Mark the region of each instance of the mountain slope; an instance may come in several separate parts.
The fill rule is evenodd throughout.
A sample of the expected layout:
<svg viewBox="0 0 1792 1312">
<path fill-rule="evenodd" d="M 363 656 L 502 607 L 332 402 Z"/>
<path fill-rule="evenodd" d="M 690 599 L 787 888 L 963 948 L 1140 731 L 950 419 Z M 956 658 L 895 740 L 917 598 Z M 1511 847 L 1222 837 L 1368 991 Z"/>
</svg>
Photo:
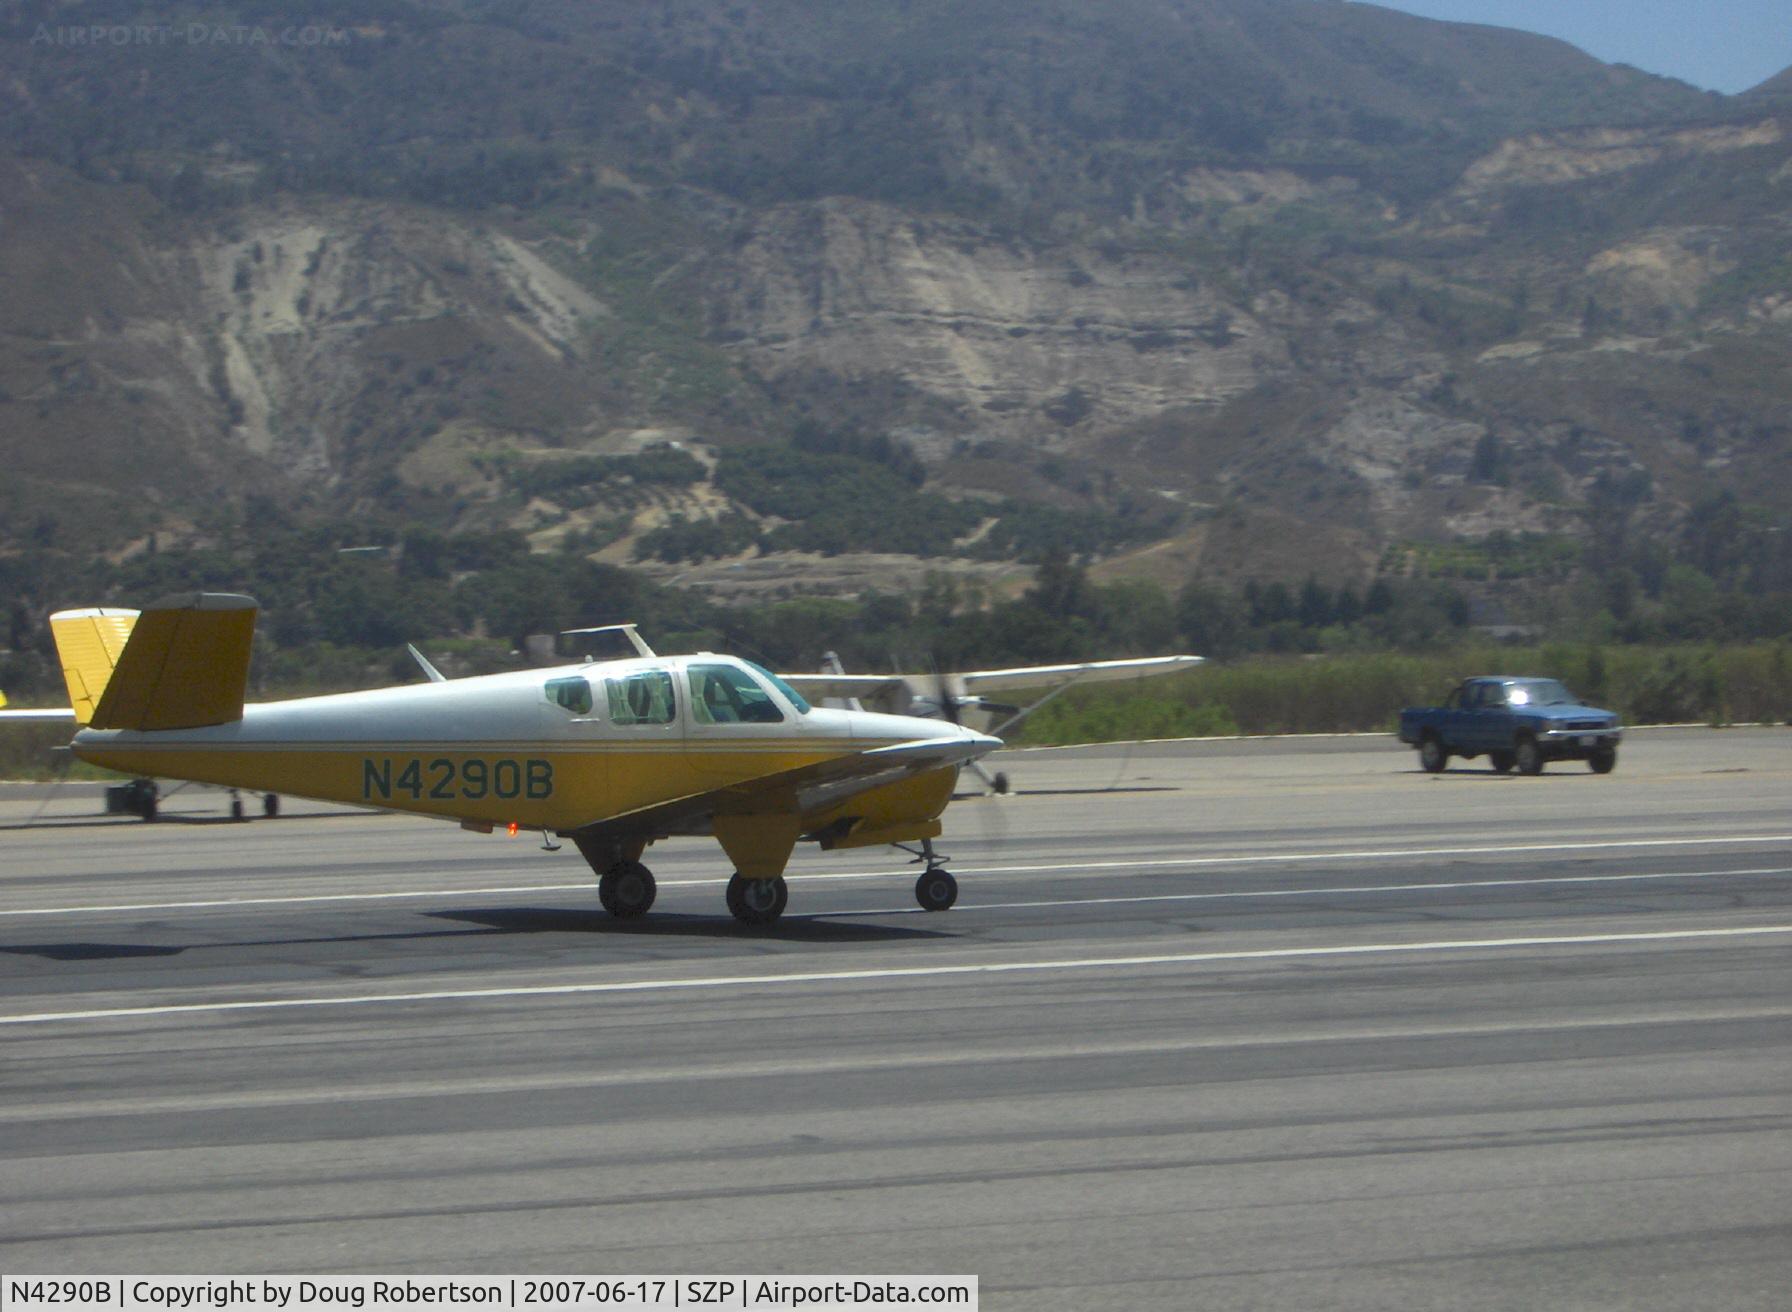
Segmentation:
<svg viewBox="0 0 1792 1312">
<path fill-rule="evenodd" d="M 1370 572 L 1412 542 L 1518 531 L 1583 538 L 1598 489 L 1644 474 L 1635 517 L 1671 534 L 1695 498 L 1732 487 L 1773 515 L 1787 511 L 1788 390 L 1778 367 L 1792 306 L 1787 220 L 1792 134 L 1768 101 L 1717 98 L 1527 35 L 1314 0 L 844 3 L 376 0 L 364 5 L 203 7 L 178 42 L 77 42 L 58 6 L 12 3 L 0 55 L 0 277 L 1 541 L 116 548 L 153 530 L 199 533 L 261 491 L 378 521 L 521 526 L 546 543 L 579 531 L 617 552 L 667 520 L 754 514 L 711 483 L 613 503 L 522 471 L 580 452 L 626 454 L 669 439 L 726 449 L 820 430 L 912 449 L 932 490 L 994 507 L 1015 496 L 1091 520 L 1123 516 L 1166 536 L 1167 548 L 1115 565 L 1181 575 Z M 98 0 L 80 11 L 94 25 L 163 22 L 136 5 Z M 987 520 L 956 549 L 993 550 Z"/>
</svg>

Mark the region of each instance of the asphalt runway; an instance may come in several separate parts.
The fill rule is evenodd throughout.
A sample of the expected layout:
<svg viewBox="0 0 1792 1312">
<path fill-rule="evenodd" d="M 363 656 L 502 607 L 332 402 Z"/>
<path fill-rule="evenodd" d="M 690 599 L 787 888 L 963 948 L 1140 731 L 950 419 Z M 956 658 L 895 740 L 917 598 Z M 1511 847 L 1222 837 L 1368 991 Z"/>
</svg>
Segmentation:
<svg viewBox="0 0 1792 1312">
<path fill-rule="evenodd" d="M 956 803 L 943 841 L 964 889 L 952 912 L 919 912 L 900 853 L 799 853 L 787 919 L 767 932 L 737 927 L 722 910 L 724 859 L 713 843 L 679 840 L 649 851 L 661 896 L 646 922 L 609 921 L 577 854 L 435 823 L 290 803 L 282 819 L 228 824 L 221 794 L 179 794 L 159 824 L 97 818 L 92 788 L 0 790 L 0 1268 L 10 1272 L 977 1273 L 986 1308 L 1786 1308 L 1792 1262 L 1792 729 L 1635 731 L 1611 777 L 1563 764 L 1534 779 L 1464 768 L 1428 777 L 1388 738 L 1213 742 L 1003 754 L 1021 795 Z"/>
</svg>

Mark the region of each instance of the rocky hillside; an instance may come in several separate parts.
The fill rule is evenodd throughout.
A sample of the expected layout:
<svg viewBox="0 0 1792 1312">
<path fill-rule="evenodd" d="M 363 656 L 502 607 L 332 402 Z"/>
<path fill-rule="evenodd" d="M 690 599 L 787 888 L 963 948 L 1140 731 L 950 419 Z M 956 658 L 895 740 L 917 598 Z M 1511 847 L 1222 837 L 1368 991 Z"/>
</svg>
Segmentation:
<svg viewBox="0 0 1792 1312">
<path fill-rule="evenodd" d="M 249 514 L 258 494 L 391 533 L 409 521 L 464 528 L 498 525 L 700 581 L 771 553 L 791 568 L 753 568 L 778 586 L 830 559 L 843 588 L 958 556 L 999 564 L 1080 523 L 1107 570 L 1158 577 L 1363 577 L 1490 541 L 1594 542 L 1604 523 L 1672 539 L 1696 506 L 1728 491 L 1762 524 L 1792 515 L 1792 206 L 1792 111 L 1767 87 L 1732 101 L 1593 60 L 1555 41 L 1318 0 L 1054 0 L 1040 5 L 696 0 L 217 5 L 177 29 L 129 4 L 95 0 L 76 29 L 54 4 L 0 5 L 0 547 L 127 550 L 154 534 L 199 535 Z M 840 460 L 897 471 L 932 532 L 923 548 L 876 525 L 793 534 L 808 511 L 754 493 L 755 447 L 796 442 L 811 454 L 817 489 L 870 487 Z M 671 442 L 696 458 L 677 478 L 626 464 Z M 843 545 L 880 553 L 852 569 Z"/>
</svg>

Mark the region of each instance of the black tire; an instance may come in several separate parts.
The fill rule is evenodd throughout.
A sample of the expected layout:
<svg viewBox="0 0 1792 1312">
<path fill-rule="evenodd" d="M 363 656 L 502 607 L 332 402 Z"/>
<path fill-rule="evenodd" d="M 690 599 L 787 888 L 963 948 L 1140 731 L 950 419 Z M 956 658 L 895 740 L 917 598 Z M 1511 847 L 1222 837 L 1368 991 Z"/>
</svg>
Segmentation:
<svg viewBox="0 0 1792 1312">
<path fill-rule="evenodd" d="M 945 911 L 954 904 L 958 895 L 958 886 L 955 877 L 941 868 L 924 872 L 917 881 L 915 888 L 915 897 L 921 908 L 927 912 Z"/>
<path fill-rule="evenodd" d="M 599 881 L 599 898 L 606 911 L 618 919 L 633 919 L 644 915 L 652 906 L 657 893 L 657 885 L 649 869 L 641 863 L 626 860 L 617 862 L 604 872 Z"/>
<path fill-rule="evenodd" d="M 241 821 L 245 819 L 245 807 L 241 797 L 233 796 L 230 803 L 230 818 L 234 821 Z"/>
<path fill-rule="evenodd" d="M 1010 780 L 1005 772 L 997 772 L 993 778 L 994 792 L 999 795 L 1007 795 L 1010 791 Z"/>
<path fill-rule="evenodd" d="M 134 814 L 144 821 L 154 821 L 157 815 L 159 794 L 159 789 L 154 780 L 139 778 L 131 781 L 125 788 L 125 807 L 128 813 Z"/>
<path fill-rule="evenodd" d="M 1515 755 L 1512 751 L 1496 750 L 1489 753 L 1489 763 L 1492 770 L 1498 773 L 1508 773 L 1513 769 L 1515 762 Z"/>
<path fill-rule="evenodd" d="M 1434 734 L 1426 734 L 1421 740 L 1418 750 L 1421 768 L 1433 774 L 1443 772 L 1447 767 L 1449 755 L 1438 736 Z"/>
<path fill-rule="evenodd" d="M 1597 774 L 1609 774 L 1614 770 L 1617 762 L 1617 750 L 1614 746 L 1606 745 L 1595 749 L 1588 761 L 1590 769 Z"/>
<path fill-rule="evenodd" d="M 731 877 L 726 893 L 726 901 L 730 913 L 743 924 L 761 926 L 773 924 L 781 917 L 788 903 L 788 888 L 784 878 L 749 880 L 737 873 Z"/>
<path fill-rule="evenodd" d="M 266 793 L 263 799 L 263 813 L 266 818 L 278 818 L 280 811 L 280 799 L 277 793 Z"/>
<path fill-rule="evenodd" d="M 1545 761 L 1541 748 L 1534 739 L 1527 737 L 1519 740 L 1514 749 L 1514 763 L 1519 772 L 1526 775 L 1539 775 L 1543 772 Z"/>
</svg>

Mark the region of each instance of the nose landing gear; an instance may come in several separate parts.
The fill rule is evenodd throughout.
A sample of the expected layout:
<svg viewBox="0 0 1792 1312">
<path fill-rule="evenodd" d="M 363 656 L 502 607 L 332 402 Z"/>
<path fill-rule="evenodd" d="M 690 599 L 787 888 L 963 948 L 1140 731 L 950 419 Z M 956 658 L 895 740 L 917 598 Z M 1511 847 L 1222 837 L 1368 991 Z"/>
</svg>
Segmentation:
<svg viewBox="0 0 1792 1312">
<path fill-rule="evenodd" d="M 920 848 L 912 864 L 926 862 L 926 868 L 915 884 L 915 896 L 919 907 L 928 912 L 947 910 L 954 904 L 958 895 L 958 885 L 955 877 L 943 868 L 949 858 L 936 854 L 930 838 L 922 840 Z M 902 850 L 912 852 L 917 850 L 902 844 L 895 844 Z"/>
</svg>

